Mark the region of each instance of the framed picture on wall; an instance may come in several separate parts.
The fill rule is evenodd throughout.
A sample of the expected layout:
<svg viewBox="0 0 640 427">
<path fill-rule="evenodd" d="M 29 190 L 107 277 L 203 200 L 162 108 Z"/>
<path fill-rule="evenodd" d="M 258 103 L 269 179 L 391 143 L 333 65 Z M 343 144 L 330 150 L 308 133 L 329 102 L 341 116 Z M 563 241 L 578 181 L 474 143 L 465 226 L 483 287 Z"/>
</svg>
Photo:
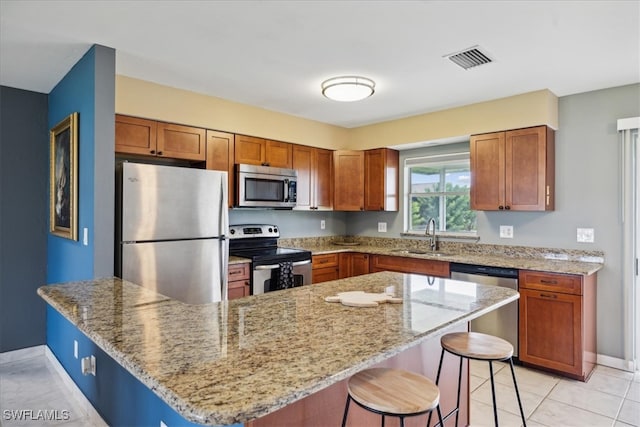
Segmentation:
<svg viewBox="0 0 640 427">
<path fill-rule="evenodd" d="M 50 130 L 50 232 L 55 235 L 72 240 L 77 240 L 78 182 L 78 112 L 68 116 Z"/>
</svg>

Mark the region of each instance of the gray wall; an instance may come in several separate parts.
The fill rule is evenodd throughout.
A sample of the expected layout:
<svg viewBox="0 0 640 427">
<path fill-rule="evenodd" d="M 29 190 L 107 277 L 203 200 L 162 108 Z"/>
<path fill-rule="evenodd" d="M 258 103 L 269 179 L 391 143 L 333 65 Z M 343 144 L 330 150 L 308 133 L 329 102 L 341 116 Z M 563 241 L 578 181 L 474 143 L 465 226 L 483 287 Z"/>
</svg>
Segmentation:
<svg viewBox="0 0 640 427">
<path fill-rule="evenodd" d="M 260 223 L 277 225 L 280 229 L 281 237 L 287 238 L 298 237 L 312 237 L 342 235 L 347 234 L 346 213 L 342 212 L 321 212 L 276 210 L 256 209 L 231 209 L 229 215 L 230 224 L 251 224 Z M 321 230 L 320 224 L 321 220 L 325 220 L 325 229 Z"/>
<path fill-rule="evenodd" d="M 48 203 L 47 194 L 49 163 L 47 116 L 48 112 L 47 95 L 1 86 L 0 91 L 0 327 L 0 352 L 8 351 L 45 343 L 45 317 L 44 302 L 36 293 L 37 288 L 46 282 L 46 250 Z"/>
<path fill-rule="evenodd" d="M 104 46 L 95 45 L 95 80 L 94 95 L 95 99 L 94 140 L 94 223 L 93 237 L 94 241 L 94 277 L 109 277 L 113 275 L 114 269 L 114 219 L 115 182 L 114 178 L 115 160 L 113 154 L 115 150 L 115 50 Z"/>
<path fill-rule="evenodd" d="M 624 358 L 623 325 L 623 292 L 620 259 L 621 255 L 622 233 L 620 218 L 621 194 L 620 183 L 620 142 L 616 127 L 619 118 L 640 116 L 640 84 L 636 84 L 568 96 L 559 98 L 559 128 L 556 133 L 556 211 L 543 213 L 511 212 L 478 212 L 478 232 L 480 243 L 588 250 L 602 250 L 605 255 L 605 268 L 598 273 L 598 300 L 597 305 L 598 353 L 617 358 Z M 347 234 L 397 237 L 404 230 L 403 209 L 397 213 L 349 213 L 347 217 Z M 595 243 L 577 243 L 575 230 L 579 228 L 595 228 Z M 431 149 L 409 150 L 401 152 L 401 162 L 408 156 L 422 155 L 426 152 L 449 150 L 440 146 Z M 514 239 L 500 239 L 499 225 L 513 225 Z M 377 221 L 388 221 L 388 233 L 377 233 Z M 403 189 L 401 176 L 401 194 Z"/>
</svg>

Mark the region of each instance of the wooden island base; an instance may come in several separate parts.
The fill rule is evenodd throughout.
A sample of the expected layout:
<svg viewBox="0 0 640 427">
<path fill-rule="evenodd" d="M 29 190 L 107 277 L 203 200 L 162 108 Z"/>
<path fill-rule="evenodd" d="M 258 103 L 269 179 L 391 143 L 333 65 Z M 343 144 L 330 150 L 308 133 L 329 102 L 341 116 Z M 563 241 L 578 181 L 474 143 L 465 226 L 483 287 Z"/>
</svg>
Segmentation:
<svg viewBox="0 0 640 427">
<path fill-rule="evenodd" d="M 347 393 L 347 379 L 337 383 L 270 414 L 245 424 L 248 427 L 272 427 L 276 426 L 305 427 L 341 426 Z M 441 351 L 440 336 L 435 336 L 424 342 L 408 349 L 374 366 L 403 369 L 422 374 L 435 381 Z M 456 405 L 459 359 L 446 352 L 439 386 L 441 395 L 440 400 L 443 416 L 449 413 Z M 366 411 L 357 405 L 351 404 L 346 427 L 360 427 L 380 425 L 380 416 Z M 459 425 L 469 425 L 469 388 L 468 363 L 465 359 L 463 363 L 463 373 Z M 416 426 L 425 427 L 428 415 L 405 418 L 405 426 L 410 427 Z M 385 426 L 399 426 L 398 418 L 386 417 Z M 452 328 L 445 333 L 467 331 L 467 325 Z M 451 416 L 445 423 L 446 426 L 455 426 L 455 416 Z M 437 415 L 433 414 L 431 426 L 437 424 Z"/>
</svg>

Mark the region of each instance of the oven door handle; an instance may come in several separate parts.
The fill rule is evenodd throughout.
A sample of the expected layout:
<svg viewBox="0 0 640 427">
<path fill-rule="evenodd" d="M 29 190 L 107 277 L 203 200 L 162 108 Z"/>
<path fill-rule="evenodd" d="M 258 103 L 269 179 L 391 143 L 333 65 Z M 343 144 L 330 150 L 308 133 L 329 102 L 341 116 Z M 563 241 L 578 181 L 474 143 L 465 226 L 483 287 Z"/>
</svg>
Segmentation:
<svg viewBox="0 0 640 427">
<path fill-rule="evenodd" d="M 278 268 L 281 266 L 278 264 L 273 264 L 271 265 L 262 265 L 256 266 L 255 265 L 254 270 L 273 270 Z M 309 264 L 311 263 L 311 260 L 303 260 L 305 261 L 301 261 L 293 262 L 292 265 L 294 267 Z"/>
</svg>

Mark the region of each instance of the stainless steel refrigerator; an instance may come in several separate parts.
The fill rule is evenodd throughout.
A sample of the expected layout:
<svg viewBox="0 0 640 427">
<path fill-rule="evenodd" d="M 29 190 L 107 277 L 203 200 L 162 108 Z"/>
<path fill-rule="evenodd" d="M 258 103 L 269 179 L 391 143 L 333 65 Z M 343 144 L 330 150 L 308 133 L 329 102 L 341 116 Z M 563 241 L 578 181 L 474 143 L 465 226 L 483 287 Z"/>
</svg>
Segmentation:
<svg viewBox="0 0 640 427">
<path fill-rule="evenodd" d="M 227 173 L 193 168 L 122 162 L 116 168 L 116 256 L 115 263 L 117 276 L 172 298 L 191 304 L 202 304 L 227 299 L 228 233 Z"/>
</svg>

